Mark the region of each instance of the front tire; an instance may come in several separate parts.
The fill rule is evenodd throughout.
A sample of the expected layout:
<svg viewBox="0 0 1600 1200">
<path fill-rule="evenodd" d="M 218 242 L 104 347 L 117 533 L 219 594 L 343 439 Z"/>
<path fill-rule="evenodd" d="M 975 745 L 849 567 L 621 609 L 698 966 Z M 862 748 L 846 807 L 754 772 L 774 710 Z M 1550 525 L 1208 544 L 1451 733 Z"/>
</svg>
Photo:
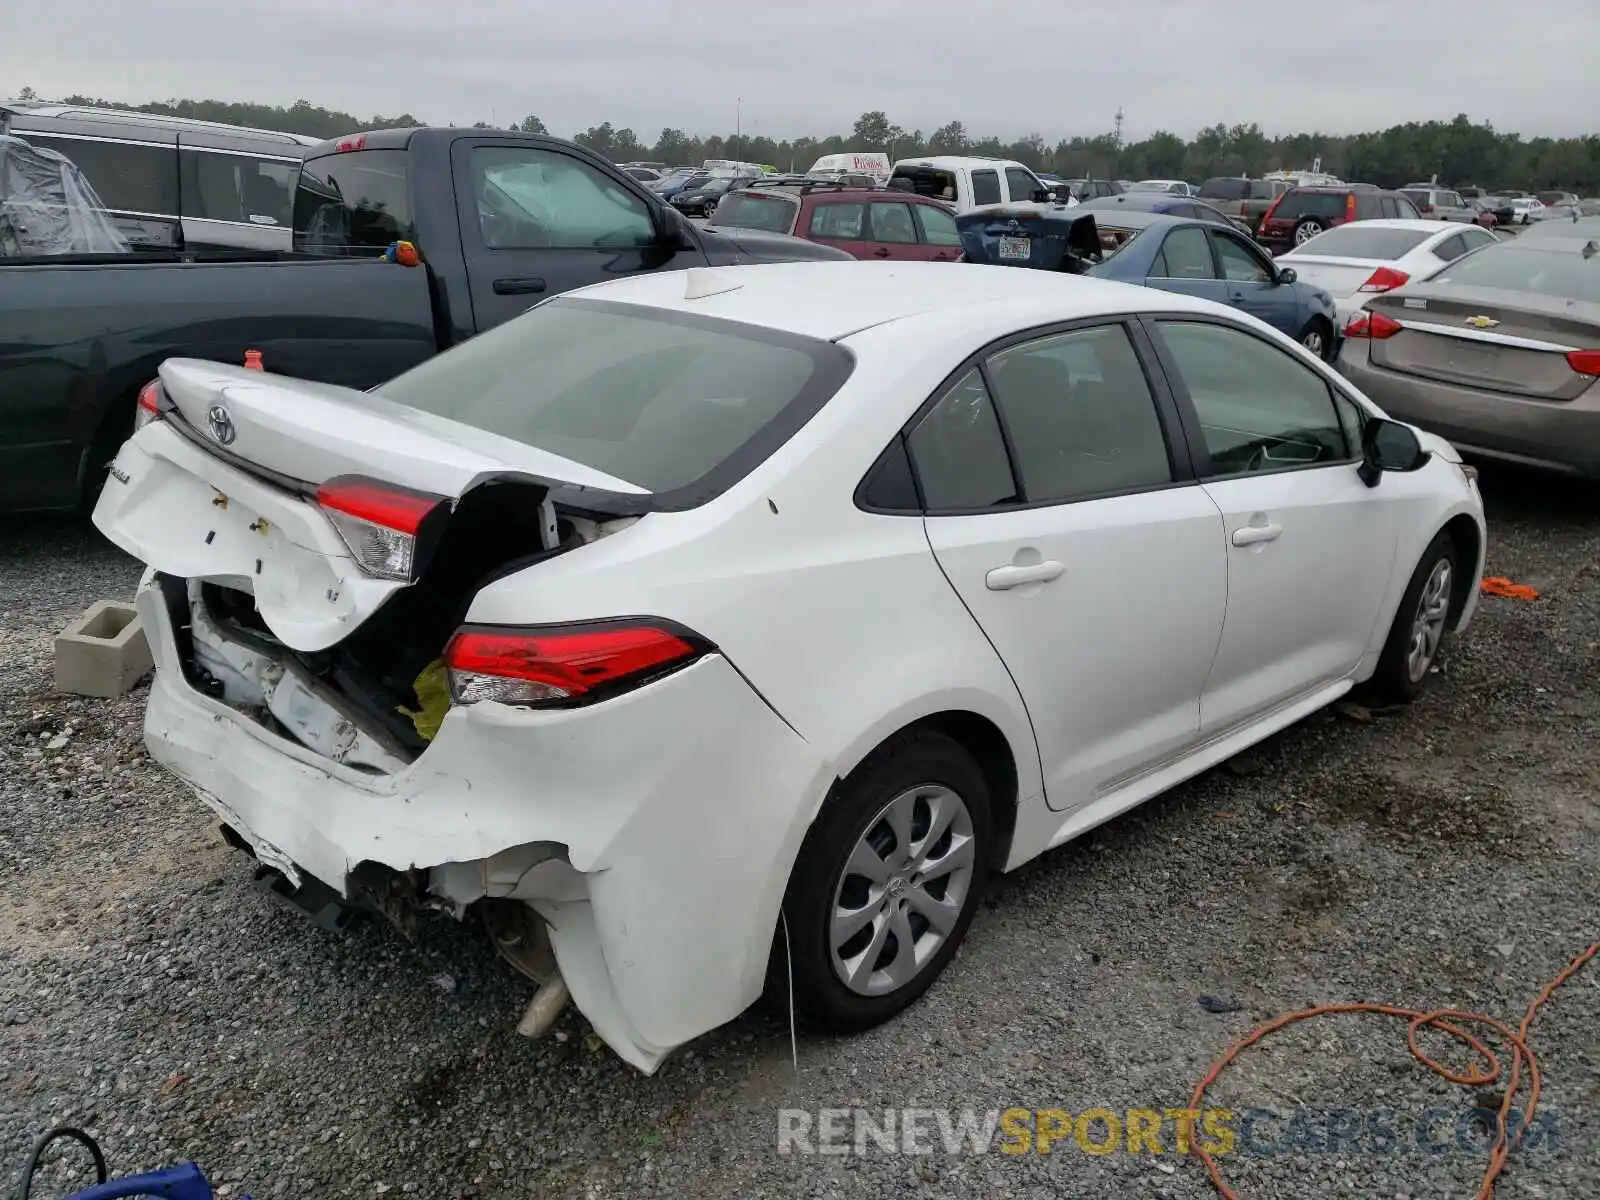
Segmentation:
<svg viewBox="0 0 1600 1200">
<path fill-rule="evenodd" d="M 1299 339 L 1304 348 L 1326 362 L 1332 362 L 1333 343 L 1332 325 L 1322 317 L 1313 317 L 1302 330 Z"/>
<path fill-rule="evenodd" d="M 1455 544 L 1447 532 L 1437 535 L 1424 552 L 1403 595 L 1377 667 L 1367 687 L 1377 699 L 1392 703 L 1409 703 L 1422 693 L 1446 635 L 1455 592 L 1456 572 L 1460 569 Z"/>
<path fill-rule="evenodd" d="M 828 798 L 801 847 L 783 904 L 788 931 L 778 930 L 769 975 L 769 995 L 781 1003 L 791 972 L 796 1013 L 808 1026 L 839 1032 L 856 1032 L 890 1019 L 922 995 L 953 956 L 970 923 L 986 879 L 992 827 L 991 799 L 985 778 L 971 756 L 954 740 L 933 731 L 917 730 L 897 735 L 867 758 Z"/>
</svg>

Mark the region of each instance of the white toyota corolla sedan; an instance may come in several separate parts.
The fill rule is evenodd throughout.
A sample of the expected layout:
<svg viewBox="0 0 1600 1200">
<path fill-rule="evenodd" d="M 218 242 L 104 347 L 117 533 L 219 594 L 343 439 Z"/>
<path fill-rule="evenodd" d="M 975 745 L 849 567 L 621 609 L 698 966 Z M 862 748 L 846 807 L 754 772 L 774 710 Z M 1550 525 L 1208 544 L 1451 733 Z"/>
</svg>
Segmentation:
<svg viewBox="0 0 1600 1200">
<path fill-rule="evenodd" d="M 738 1013 L 771 986 L 818 1026 L 858 1030 L 910 1004 L 951 961 L 990 871 L 1009 870 L 1246 748 L 1361 685 L 1406 700 L 1424 686 L 1445 636 L 1474 612 L 1486 538 L 1475 475 L 1442 440 L 1391 421 L 1330 369 L 1248 315 L 1178 294 L 1053 273 L 949 264 L 809 263 L 648 274 L 560 296 L 366 394 L 195 360 L 167 361 L 113 467 L 94 521 L 116 543 L 149 564 L 138 604 L 158 665 L 145 723 L 149 751 L 197 794 L 278 891 L 309 908 L 368 907 L 406 927 L 421 909 L 482 916 L 509 959 L 540 983 L 521 1027 L 542 1032 L 570 998 L 615 1051 L 641 1069 Z"/>
</svg>

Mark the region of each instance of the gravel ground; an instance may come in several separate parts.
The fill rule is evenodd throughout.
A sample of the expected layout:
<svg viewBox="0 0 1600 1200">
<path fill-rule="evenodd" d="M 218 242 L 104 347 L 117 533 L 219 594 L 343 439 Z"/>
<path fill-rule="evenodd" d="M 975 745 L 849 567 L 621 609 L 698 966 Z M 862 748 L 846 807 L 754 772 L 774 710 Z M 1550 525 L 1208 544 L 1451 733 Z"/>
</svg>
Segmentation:
<svg viewBox="0 0 1600 1200">
<path fill-rule="evenodd" d="M 374 923 L 328 935 L 253 889 L 246 859 L 224 848 L 201 808 L 147 762 L 138 735 L 142 694 L 111 703 L 54 696 L 50 637 L 93 599 L 131 594 L 138 569 L 79 522 L 12 522 L 0 545 L 0 1158 L 55 1122 L 88 1126 L 122 1172 L 194 1157 L 230 1195 L 317 1197 L 411 1193 L 422 1197 L 817 1196 L 1205 1197 L 1211 1191 L 1196 1163 L 1151 1154 L 1092 1156 L 1063 1141 L 1049 1154 L 779 1155 L 779 1108 L 1179 1108 L 1211 1059 L 1257 1021 L 1313 1002 L 1373 999 L 1408 1006 L 1482 1008 L 1515 1024 L 1529 998 L 1600 931 L 1600 698 L 1592 684 L 1600 652 L 1600 526 L 1595 491 L 1486 470 L 1492 521 L 1490 569 L 1541 589 L 1539 602 L 1488 599 L 1422 702 L 1403 713 L 1327 713 L 997 884 L 947 975 L 901 1020 L 856 1040 L 800 1039 L 796 1073 L 783 1023 L 752 1015 L 708 1036 L 649 1080 L 619 1064 L 570 1012 L 552 1040 L 526 1043 L 511 1028 L 529 992 L 473 931 L 431 924 L 414 948 Z M 1248 1198 L 1470 1196 L 1482 1167 L 1479 1153 L 1418 1151 L 1412 1126 L 1431 1106 L 1448 1106 L 1444 1140 L 1469 1097 L 1411 1062 L 1402 1021 L 1346 1016 L 1295 1026 L 1255 1049 L 1215 1087 L 1213 1103 L 1242 1111 L 1393 1110 L 1401 1143 L 1385 1156 L 1373 1141 L 1320 1147 L 1315 1129 L 1263 1123 L 1259 1142 L 1298 1135 L 1299 1149 L 1224 1156 L 1231 1182 Z M 1594 1198 L 1600 1181 L 1600 963 L 1563 990 L 1532 1031 L 1557 1135 L 1512 1163 L 1500 1196 Z"/>
</svg>

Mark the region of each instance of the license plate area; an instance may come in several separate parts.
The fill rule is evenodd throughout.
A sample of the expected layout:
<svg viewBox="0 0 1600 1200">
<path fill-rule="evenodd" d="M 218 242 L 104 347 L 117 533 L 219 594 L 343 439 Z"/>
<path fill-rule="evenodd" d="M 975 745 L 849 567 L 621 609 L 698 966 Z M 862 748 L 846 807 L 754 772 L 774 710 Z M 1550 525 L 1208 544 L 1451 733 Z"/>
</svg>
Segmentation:
<svg viewBox="0 0 1600 1200">
<path fill-rule="evenodd" d="M 998 240 L 998 257 L 1003 260 L 1018 261 L 1025 261 L 1031 258 L 1031 237 L 1001 236 Z"/>
</svg>

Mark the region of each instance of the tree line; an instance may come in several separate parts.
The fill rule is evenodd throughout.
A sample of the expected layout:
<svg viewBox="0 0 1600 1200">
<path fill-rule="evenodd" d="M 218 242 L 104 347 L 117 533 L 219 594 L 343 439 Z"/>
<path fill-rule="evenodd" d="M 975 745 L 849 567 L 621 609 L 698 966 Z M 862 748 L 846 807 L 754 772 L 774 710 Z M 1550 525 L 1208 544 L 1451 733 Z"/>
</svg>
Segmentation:
<svg viewBox="0 0 1600 1200">
<path fill-rule="evenodd" d="M 822 154 L 878 150 L 896 159 L 934 154 L 967 154 L 1015 159 L 1035 169 L 1067 177 L 1203 179 L 1220 175 L 1259 175 L 1279 169 L 1304 170 L 1320 159 L 1322 170 L 1345 178 L 1394 188 L 1434 177 L 1447 186 L 1476 185 L 1491 189 L 1571 189 L 1586 195 L 1600 193 L 1600 134 L 1569 138 L 1525 138 L 1458 115 L 1449 121 L 1414 122 L 1354 135 L 1307 133 L 1270 137 L 1256 123 L 1210 126 L 1189 139 L 1165 130 L 1131 143 L 1112 133 L 1064 138 L 1051 144 L 1038 132 L 1012 142 L 973 134 L 958 120 L 928 132 L 903 128 L 882 111 L 863 112 L 848 134 L 778 140 L 742 134 L 703 137 L 672 127 L 661 129 L 653 142 L 644 142 L 634 130 L 605 122 L 572 134 L 573 140 L 616 161 L 653 161 L 675 166 L 722 158 L 769 164 L 783 170 L 805 170 Z M 106 106 L 327 137 L 363 130 L 428 124 L 410 113 L 366 118 L 301 101 L 289 106 L 179 99 L 136 105 L 70 95 L 65 102 Z M 550 133 L 539 117 L 530 115 L 508 127 L 525 132 Z M 479 121 L 473 127 L 488 130 L 491 122 Z"/>
</svg>

